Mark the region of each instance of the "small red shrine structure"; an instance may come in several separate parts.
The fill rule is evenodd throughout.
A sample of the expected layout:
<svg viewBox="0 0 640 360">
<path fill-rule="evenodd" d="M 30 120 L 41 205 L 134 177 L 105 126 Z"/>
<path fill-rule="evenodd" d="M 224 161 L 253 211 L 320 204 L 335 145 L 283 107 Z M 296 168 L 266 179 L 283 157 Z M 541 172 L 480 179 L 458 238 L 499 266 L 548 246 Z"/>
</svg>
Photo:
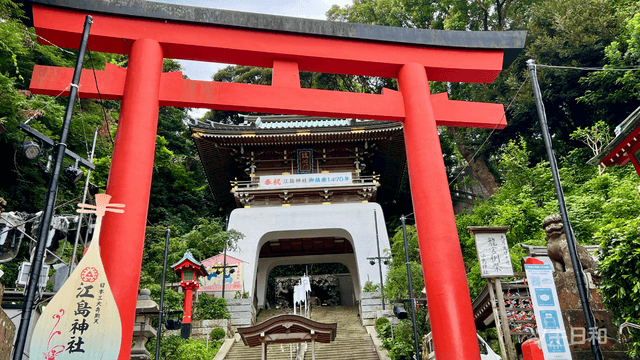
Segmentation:
<svg viewBox="0 0 640 360">
<path fill-rule="evenodd" d="M 597 155 L 588 162 L 593 165 L 602 165 L 609 167 L 616 165 L 624 165 L 630 161 L 640 177 L 640 107 L 639 107 L 615 128 L 616 137 Z"/>
<path fill-rule="evenodd" d="M 86 15 L 94 16 L 88 43 L 88 50 L 128 55 L 128 69 L 109 66 L 103 71 L 83 70 L 78 97 L 122 100 L 107 190 L 115 202 L 127 203 L 127 216 L 105 216 L 101 254 L 121 317 L 122 339 L 119 360 L 129 360 L 154 158 L 159 106 L 195 107 L 237 111 L 395 121 L 402 121 L 414 209 L 435 348 L 441 360 L 480 360 L 466 276 L 439 138 L 438 126 L 461 126 L 500 129 L 506 124 L 503 105 L 451 100 L 430 93 L 429 81 L 490 83 L 512 63 L 525 45 L 526 32 L 452 31 L 399 28 L 294 18 L 175 5 L 139 0 L 32 0 L 34 26 L 40 42 L 68 48 L 78 48 Z M 183 80 L 181 72 L 162 73 L 163 58 L 214 62 L 273 68 L 272 85 L 262 85 Z M 385 89 L 381 95 L 301 88 L 299 71 L 397 78 L 399 91 Z M 33 94 L 63 95 L 68 92 L 73 69 L 35 65 L 30 86 Z"/>
<path fill-rule="evenodd" d="M 179 275 L 181 280 L 179 284 L 183 289 L 185 294 L 184 303 L 184 315 L 182 321 L 182 325 L 181 334 L 182 338 L 189 338 L 191 332 L 192 310 L 192 303 L 193 291 L 199 289 L 198 277 L 202 277 L 207 275 L 206 270 L 202 264 L 193 258 L 193 256 L 189 250 L 187 250 L 182 259 L 170 267 Z"/>
</svg>

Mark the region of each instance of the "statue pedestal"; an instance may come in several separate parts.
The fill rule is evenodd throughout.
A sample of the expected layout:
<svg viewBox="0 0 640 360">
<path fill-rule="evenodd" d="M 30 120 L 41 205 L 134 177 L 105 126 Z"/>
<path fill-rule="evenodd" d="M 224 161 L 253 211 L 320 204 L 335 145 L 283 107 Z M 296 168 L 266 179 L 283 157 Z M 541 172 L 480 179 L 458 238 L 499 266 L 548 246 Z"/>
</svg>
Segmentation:
<svg viewBox="0 0 640 360">
<path fill-rule="evenodd" d="M 588 328 L 577 287 L 574 272 L 561 272 L 555 271 L 554 277 L 560 305 L 573 359 L 593 359 L 590 343 L 591 336 Z M 619 343 L 618 327 L 613 324 L 613 315 L 604 307 L 600 293 L 593 285 L 588 289 L 590 306 L 598 329 L 597 334 L 603 354 L 605 358 L 628 359 L 623 345 Z"/>
</svg>

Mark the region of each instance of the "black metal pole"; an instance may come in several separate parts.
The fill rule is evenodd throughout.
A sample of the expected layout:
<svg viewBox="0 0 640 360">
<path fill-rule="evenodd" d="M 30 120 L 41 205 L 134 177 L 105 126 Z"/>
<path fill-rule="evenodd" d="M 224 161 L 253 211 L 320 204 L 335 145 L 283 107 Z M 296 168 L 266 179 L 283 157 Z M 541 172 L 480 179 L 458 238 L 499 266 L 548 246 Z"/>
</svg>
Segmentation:
<svg viewBox="0 0 640 360">
<path fill-rule="evenodd" d="M 226 268 L 227 268 L 226 264 L 227 244 L 225 239 L 223 261 L 222 286 L 222 298 L 224 299 L 225 295 L 225 291 L 226 273 Z M 225 219 L 225 229 L 223 230 L 227 231 L 229 218 L 228 219 L 228 215 Z"/>
<path fill-rule="evenodd" d="M 567 212 L 565 200 L 550 136 L 547 123 L 546 115 L 537 78 L 536 65 L 534 60 L 530 58 L 527 62 L 529 70 L 540 124 L 551 168 L 558 200 L 559 209 L 567 240 L 568 246 L 578 290 L 585 318 L 590 331 L 596 327 L 592 312 L 591 311 L 586 288 L 583 277 L 583 270 L 577 254 L 575 239 Z M 591 349 L 596 360 L 603 359 L 597 336 L 591 336 Z"/>
<path fill-rule="evenodd" d="M 13 360 L 18 360 L 22 359 L 27 337 L 41 271 L 44 258 L 45 249 L 57 195 L 58 182 L 63 159 L 65 155 L 66 143 L 69 131 L 73 108 L 78 89 L 83 62 L 90 29 L 92 22 L 92 16 L 86 16 L 83 33 L 73 77 L 66 111 L 59 142 L 56 147 L 56 156 L 53 170 L 49 184 L 47 195 L 45 201 L 45 207 L 43 212 L 36 250 L 31 268 L 27 290 L 24 302 L 20 324 L 14 348 Z"/>
<path fill-rule="evenodd" d="M 165 249 L 164 253 L 163 266 L 162 278 L 161 287 L 161 292 L 159 314 L 159 321 L 157 333 L 156 338 L 156 342 L 155 359 L 159 360 L 159 355 L 161 336 L 163 320 L 164 308 L 163 310 L 166 279 L 167 260 L 168 254 L 170 234 L 170 228 L 166 228 L 166 232 Z"/>
<path fill-rule="evenodd" d="M 375 208 L 374 210 L 374 218 L 376 234 L 377 251 L 378 255 L 377 259 L 379 267 L 380 281 L 381 300 L 382 302 L 382 309 L 385 310 L 384 293 L 383 285 L 384 287 L 382 269 L 381 257 L 379 240 L 378 229 L 377 216 Z"/>
<path fill-rule="evenodd" d="M 222 297 L 224 300 L 225 292 L 226 272 L 227 267 L 226 262 L 227 247 L 225 243 L 223 259 L 223 264 L 222 283 Z"/>
<path fill-rule="evenodd" d="M 418 334 L 417 329 L 415 309 L 416 307 L 412 283 L 412 279 L 408 247 L 408 243 L 406 231 L 406 225 L 405 221 L 406 219 L 404 215 L 402 215 L 401 218 L 402 225 L 406 264 L 408 280 L 409 292 L 409 298 L 411 299 L 413 332 L 414 332 L 415 351 L 416 351 L 415 359 L 418 360 L 420 359 L 420 352 Z"/>
</svg>

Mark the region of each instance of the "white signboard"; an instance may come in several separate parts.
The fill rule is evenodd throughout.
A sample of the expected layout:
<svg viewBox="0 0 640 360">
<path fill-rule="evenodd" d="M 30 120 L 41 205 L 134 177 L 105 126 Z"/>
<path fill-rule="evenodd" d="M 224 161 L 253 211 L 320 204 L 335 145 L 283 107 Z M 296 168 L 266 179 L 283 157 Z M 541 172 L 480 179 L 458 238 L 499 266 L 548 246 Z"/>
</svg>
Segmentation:
<svg viewBox="0 0 640 360">
<path fill-rule="evenodd" d="M 514 275 L 506 235 L 501 233 L 475 233 L 475 239 L 480 267 L 482 277 L 506 277 Z"/>
<path fill-rule="evenodd" d="M 570 349 L 562 316 L 555 284 L 553 277 L 553 267 L 539 261 L 540 264 L 535 264 L 525 263 L 525 269 L 533 304 L 537 327 L 540 338 L 540 343 L 546 360 L 571 360 Z"/>
<path fill-rule="evenodd" d="M 353 181 L 352 174 L 349 172 L 344 172 L 340 173 L 329 173 L 307 174 L 281 175 L 273 175 L 261 176 L 259 177 L 260 189 L 284 189 L 297 188 L 320 187 L 346 185 L 351 185 Z"/>
</svg>

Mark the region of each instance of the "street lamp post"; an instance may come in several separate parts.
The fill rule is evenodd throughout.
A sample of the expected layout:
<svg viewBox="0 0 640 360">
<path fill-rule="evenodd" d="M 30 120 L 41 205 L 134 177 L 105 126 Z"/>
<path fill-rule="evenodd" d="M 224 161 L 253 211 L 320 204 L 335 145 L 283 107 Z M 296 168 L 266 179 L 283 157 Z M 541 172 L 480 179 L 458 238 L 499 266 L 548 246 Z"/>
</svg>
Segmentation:
<svg viewBox="0 0 640 360">
<path fill-rule="evenodd" d="M 378 229 L 377 216 L 375 208 L 374 211 L 374 219 L 376 235 L 377 250 L 377 254 L 378 254 L 376 258 L 379 266 L 380 284 L 381 298 L 382 305 L 382 309 L 385 310 L 384 294 L 383 283 L 383 279 L 382 268 L 381 259 L 383 259 L 381 256 Z M 387 257 L 386 259 L 385 257 L 385 263 L 386 261 Z"/>
<path fill-rule="evenodd" d="M 163 267 L 161 287 L 160 307 L 159 312 L 159 321 L 158 328 L 156 336 L 156 342 L 155 359 L 159 359 L 159 355 L 161 336 L 163 320 L 164 304 L 164 299 L 166 279 L 167 260 L 168 254 L 170 234 L 170 228 L 167 228 L 166 231 L 165 248 L 163 262 Z"/>
<path fill-rule="evenodd" d="M 534 60 L 530 58 L 527 63 L 530 74 L 537 111 L 549 162 L 556 192 L 558 202 L 558 206 L 566 236 L 568 249 L 576 280 L 577 288 L 587 325 L 590 330 L 597 327 L 589 302 L 589 295 L 583 277 L 583 270 L 576 250 L 575 239 L 568 215 L 563 190 L 560 179 L 555 156 L 547 122 L 546 114 L 538 82 L 536 64 Z M 602 360 L 603 358 L 597 335 L 590 338 L 592 352 L 596 360 Z"/>
<path fill-rule="evenodd" d="M 409 299 L 410 297 L 412 312 L 411 310 L 414 336 L 415 348 L 416 359 L 420 359 L 420 353 L 415 311 L 416 305 L 414 295 L 413 293 L 412 278 L 410 266 L 410 262 L 408 248 L 408 243 L 406 231 L 406 222 L 405 224 L 406 217 L 402 214 L 401 218 L 403 233 L 405 256 L 407 272 L 408 279 L 409 293 Z"/>
<path fill-rule="evenodd" d="M 38 241 L 31 268 L 31 271 L 25 297 L 19 329 L 16 338 L 14 349 L 13 360 L 18 360 L 22 359 L 35 300 L 36 292 L 38 285 L 46 248 L 47 239 L 57 196 L 57 192 L 59 177 L 63 159 L 66 154 L 66 142 L 68 137 L 75 99 L 77 94 L 84 57 L 92 21 L 92 16 L 86 16 L 85 20 L 84 27 L 72 81 L 70 87 L 69 97 L 59 141 L 56 145 L 56 154 L 53 171 L 51 176 L 45 201 L 45 206 L 42 217 Z"/>
</svg>

